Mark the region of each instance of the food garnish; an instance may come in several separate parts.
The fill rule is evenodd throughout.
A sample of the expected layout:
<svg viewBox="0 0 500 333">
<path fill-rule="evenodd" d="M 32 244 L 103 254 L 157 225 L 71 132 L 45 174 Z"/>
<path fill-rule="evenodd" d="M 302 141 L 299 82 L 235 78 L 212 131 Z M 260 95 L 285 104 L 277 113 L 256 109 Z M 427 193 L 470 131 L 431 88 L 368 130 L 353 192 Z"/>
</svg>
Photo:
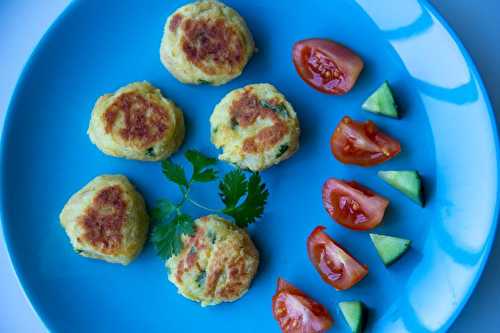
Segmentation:
<svg viewBox="0 0 500 333">
<path fill-rule="evenodd" d="M 366 318 L 366 309 L 364 305 L 361 301 L 345 301 L 339 303 L 339 307 L 343 316 L 349 327 L 353 333 L 361 333 L 365 324 Z"/>
<path fill-rule="evenodd" d="M 370 237 L 376 249 L 378 254 L 383 261 L 384 265 L 389 266 L 397 260 L 409 249 L 411 245 L 411 241 L 409 240 L 397 237 L 375 234 L 371 233 Z"/>
<path fill-rule="evenodd" d="M 347 164 L 353 164 L 366 167 L 376 165 L 388 160 L 400 153 L 401 147 L 399 142 L 379 130 L 375 123 L 371 121 L 363 122 L 356 121 L 345 115 L 335 129 L 330 141 L 331 149 L 334 156 L 341 162 Z"/>
<path fill-rule="evenodd" d="M 360 263 L 351 255 L 330 237 L 324 233 L 325 227 L 317 226 L 309 236 L 307 240 L 307 249 L 310 260 L 324 281 L 338 290 L 345 290 L 350 288 L 364 278 L 368 272 L 368 267 Z"/>
<path fill-rule="evenodd" d="M 244 228 L 261 217 L 269 194 L 259 174 L 253 171 L 248 178 L 242 170 L 236 169 L 225 174 L 219 184 L 219 195 L 224 205 L 222 209 L 211 209 L 195 201 L 190 195 L 193 184 L 210 182 L 218 179 L 217 170 L 213 167 L 218 161 L 214 158 L 208 157 L 196 150 L 188 150 L 184 155 L 192 167 L 192 176 L 188 179 L 183 167 L 169 160 L 163 160 L 162 165 L 163 173 L 167 179 L 178 185 L 182 195 L 181 201 L 175 203 L 166 199 L 159 199 L 151 213 L 153 221 L 157 221 L 152 233 L 152 241 L 159 256 L 163 258 L 168 258 L 179 253 L 183 246 L 181 235 L 193 235 L 196 230 L 193 217 L 183 211 L 183 207 L 188 202 L 198 207 L 214 213 L 224 214 L 233 218 L 235 223 L 238 227 Z"/>
<path fill-rule="evenodd" d="M 325 307 L 312 299 L 303 292 L 283 279 L 279 277 L 278 282 L 277 290 L 272 300 L 273 314 L 275 318 L 278 322 L 283 333 L 294 333 L 298 332 L 305 333 L 320 333 L 325 332 L 330 329 L 333 324 L 333 320 Z"/>
<path fill-rule="evenodd" d="M 387 81 L 386 81 L 362 104 L 362 108 L 366 111 L 394 118 L 398 118 L 397 106 L 394 99 L 392 91 Z"/>
<path fill-rule="evenodd" d="M 379 171 L 378 174 L 379 177 L 391 186 L 402 193 L 420 206 L 424 206 L 424 202 L 422 184 L 421 178 L 418 172 L 413 170 L 407 171 Z"/>
<path fill-rule="evenodd" d="M 326 39 L 313 38 L 299 41 L 293 47 L 292 56 L 294 64 L 298 73 L 305 82 L 315 89 L 328 94 L 343 95 L 352 89 L 364 65 L 362 59 L 351 50 L 342 45 Z"/>
<path fill-rule="evenodd" d="M 324 183 L 322 196 L 323 200 L 323 204 L 329 215 L 338 223 L 348 228 L 356 230 L 368 230 L 373 228 L 380 224 L 382 220 L 389 201 L 356 182 L 352 181 L 346 181 L 330 178 Z"/>
</svg>

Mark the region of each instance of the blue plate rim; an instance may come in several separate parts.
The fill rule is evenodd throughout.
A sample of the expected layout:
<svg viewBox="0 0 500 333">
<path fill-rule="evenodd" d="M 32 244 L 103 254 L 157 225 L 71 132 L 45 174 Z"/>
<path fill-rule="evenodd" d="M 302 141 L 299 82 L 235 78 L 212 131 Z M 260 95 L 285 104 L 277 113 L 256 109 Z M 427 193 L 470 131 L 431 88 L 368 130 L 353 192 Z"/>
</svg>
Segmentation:
<svg viewBox="0 0 500 333">
<path fill-rule="evenodd" d="M 484 254 L 478 269 L 465 295 L 452 314 L 439 330 L 447 331 L 463 310 L 478 284 L 490 256 L 498 227 L 498 220 L 500 212 L 500 198 L 498 191 L 500 187 L 499 170 L 500 141 L 498 135 L 498 128 L 488 91 L 472 57 L 454 30 L 434 6 L 427 0 L 415 0 L 431 13 L 444 28 L 458 48 L 467 65 L 476 81 L 483 96 L 494 138 L 493 142 L 495 146 L 495 160 L 497 164 L 496 177 L 497 175 L 495 209 L 489 235 L 484 245 Z M 28 75 L 29 70 L 40 49 L 42 49 L 55 29 L 77 6 L 80 0 L 72 0 L 53 21 L 36 44 L 23 67 L 12 94 L 9 99 L 8 105 L 4 117 L 0 121 L 0 156 L 1 166 L 7 158 L 4 152 L 5 129 L 13 112 L 13 108 L 20 90 Z M 19 272 L 19 264 L 12 254 L 12 245 L 4 223 L 5 218 L 4 213 L 5 195 L 0 188 L 0 222 L 3 238 L 8 254 L 10 266 L 15 275 L 17 283 L 34 314 L 46 329 L 50 332 L 49 322 L 41 312 L 36 300 L 29 295 L 33 292 L 25 285 L 23 276 Z M 0 179 L 4 179 L 4 169 L 0 167 Z"/>
<path fill-rule="evenodd" d="M 43 48 L 51 34 L 55 29 L 77 6 L 79 0 L 72 0 L 55 19 L 49 26 L 40 39 L 36 44 L 23 67 L 20 75 L 16 82 L 15 87 L 9 100 L 5 114 L 0 124 L 0 156 L 1 166 L 5 162 L 6 158 L 4 151 L 5 132 L 6 124 L 8 124 L 19 92 L 22 88 L 23 83 L 28 75 L 29 70 L 39 50 Z M 30 297 L 31 292 L 27 287 L 22 276 L 19 272 L 17 260 L 12 254 L 12 246 L 6 230 L 5 223 L 4 208 L 5 196 L 4 192 L 0 188 L 0 222 L 4 244 L 7 251 L 10 267 L 16 277 L 16 281 L 22 292 L 24 298 L 27 302 L 32 311 L 48 332 L 53 332 L 49 326 L 49 320 L 45 320 L 45 316 L 39 311 L 39 307 L 35 299 Z M 4 169 L 0 167 L 0 179 L 4 179 Z"/>
<path fill-rule="evenodd" d="M 497 164 L 496 177 L 497 175 L 496 190 L 495 211 L 493 215 L 494 220 L 490 228 L 490 233 L 486 242 L 485 247 L 484 255 L 477 272 L 465 296 L 456 309 L 443 326 L 442 330 L 447 331 L 459 316 L 470 299 L 473 293 L 476 288 L 483 273 L 491 253 L 493 244 L 495 240 L 498 227 L 498 223 L 500 208 L 500 199 L 498 191 L 500 187 L 500 181 L 499 177 L 500 172 L 498 163 L 500 150 L 500 141 L 498 135 L 498 129 L 493 109 L 489 95 L 483 80 L 472 57 L 454 30 L 434 6 L 427 0 L 418 0 L 436 17 L 438 21 L 445 29 L 458 47 L 469 68 L 472 72 L 472 76 L 475 77 L 483 96 L 494 135 L 495 157 Z"/>
</svg>

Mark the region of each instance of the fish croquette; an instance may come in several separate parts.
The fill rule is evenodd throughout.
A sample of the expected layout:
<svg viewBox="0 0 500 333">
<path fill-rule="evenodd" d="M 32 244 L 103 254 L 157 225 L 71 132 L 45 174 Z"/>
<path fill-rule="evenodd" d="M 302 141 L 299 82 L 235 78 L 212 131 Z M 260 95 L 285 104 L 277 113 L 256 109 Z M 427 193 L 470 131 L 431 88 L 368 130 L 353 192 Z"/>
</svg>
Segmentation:
<svg viewBox="0 0 500 333">
<path fill-rule="evenodd" d="M 160 58 L 165 67 L 182 83 L 222 85 L 240 75 L 253 53 L 255 48 L 253 38 L 243 18 L 233 9 L 218 1 L 206 0 L 188 4 L 178 9 L 168 17 L 165 26 L 160 48 Z"/>
<path fill-rule="evenodd" d="M 215 215 L 208 215 L 195 220 L 196 232 L 193 236 L 182 235 L 184 245 L 183 250 L 177 255 L 170 257 L 166 262 L 166 266 L 169 272 L 168 279 L 176 285 L 180 294 L 189 299 L 200 302 L 202 306 L 215 305 L 224 302 L 232 302 L 243 296 L 248 290 L 257 270 L 259 262 L 259 254 L 247 232 L 233 224 Z"/>
<path fill-rule="evenodd" d="M 300 131 L 298 119 L 292 106 L 276 88 L 269 84 L 252 84 L 240 89 L 236 89 L 225 96 L 215 108 L 210 118 L 211 130 L 211 141 L 218 148 L 223 148 L 223 153 L 219 155 L 219 159 L 235 164 L 241 168 L 256 171 L 263 170 L 288 158 L 298 149 Z"/>
<path fill-rule="evenodd" d="M 183 141 L 185 131 L 183 114 L 179 108 L 171 101 L 162 96 L 160 91 L 147 82 L 135 82 L 121 88 L 113 94 L 107 94 L 99 98 L 93 109 L 88 131 L 89 138 L 102 152 L 108 155 L 130 159 L 148 161 L 158 161 L 166 158 L 176 151 Z"/>
<path fill-rule="evenodd" d="M 126 265 L 138 255 L 146 241 L 149 224 L 149 220 L 143 198 L 135 189 L 125 176 L 117 175 L 104 175 L 95 178 L 71 197 L 64 207 L 60 215 L 60 222 L 67 234 L 75 251 L 79 254 L 86 257 L 104 260 L 111 263 L 120 263 Z"/>
</svg>

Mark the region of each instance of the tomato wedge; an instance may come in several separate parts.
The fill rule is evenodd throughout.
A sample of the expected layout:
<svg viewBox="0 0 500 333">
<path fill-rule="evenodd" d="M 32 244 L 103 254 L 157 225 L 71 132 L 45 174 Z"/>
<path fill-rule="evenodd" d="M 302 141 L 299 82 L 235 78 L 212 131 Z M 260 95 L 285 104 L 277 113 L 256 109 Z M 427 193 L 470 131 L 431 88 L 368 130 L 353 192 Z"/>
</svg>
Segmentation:
<svg viewBox="0 0 500 333">
<path fill-rule="evenodd" d="M 298 41 L 293 47 L 292 54 L 293 62 L 298 73 L 304 81 L 316 90 L 329 94 L 343 95 L 352 89 L 359 75 L 363 68 L 363 61 L 359 56 L 349 49 L 335 42 L 325 39 L 314 38 Z"/>
<path fill-rule="evenodd" d="M 345 250 L 331 238 L 322 231 L 326 228 L 318 225 L 313 231 L 308 238 L 307 243 L 308 254 L 311 261 L 316 269 L 320 274 L 323 280 L 338 290 L 345 290 L 350 288 L 364 278 L 368 274 L 368 269 L 366 265 L 362 265 Z"/>
<path fill-rule="evenodd" d="M 380 224 L 382 220 L 389 201 L 356 182 L 352 181 L 344 181 L 331 178 L 324 183 L 322 193 L 323 205 L 331 217 L 340 224 L 348 228 L 356 230 L 368 230 L 373 228 Z"/>
<path fill-rule="evenodd" d="M 327 311 L 324 306 L 314 301 L 304 293 L 283 279 L 279 277 L 278 282 L 277 290 L 272 300 L 273 312 L 275 319 L 279 322 L 282 332 L 287 333 L 321 333 L 330 329 L 333 323 L 333 319 Z"/>
<path fill-rule="evenodd" d="M 331 138 L 330 144 L 333 155 L 340 161 L 346 164 L 354 164 L 362 166 L 372 166 L 383 162 L 392 158 L 401 151 L 400 143 L 387 135 L 379 131 L 375 123 L 371 121 L 363 122 L 354 121 L 349 116 L 344 116 L 336 128 Z"/>
</svg>

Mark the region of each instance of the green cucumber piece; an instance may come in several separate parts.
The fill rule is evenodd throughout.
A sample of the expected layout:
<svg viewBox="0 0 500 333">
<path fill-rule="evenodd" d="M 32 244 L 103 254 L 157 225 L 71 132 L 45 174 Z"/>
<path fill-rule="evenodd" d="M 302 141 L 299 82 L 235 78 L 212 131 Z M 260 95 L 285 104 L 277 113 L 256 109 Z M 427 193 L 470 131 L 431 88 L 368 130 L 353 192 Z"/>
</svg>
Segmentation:
<svg viewBox="0 0 500 333">
<path fill-rule="evenodd" d="M 363 329 L 365 320 L 365 308 L 362 302 L 358 301 L 345 301 L 339 303 L 339 307 L 345 320 L 353 333 L 361 333 Z"/>
<path fill-rule="evenodd" d="M 395 262 L 398 259 L 408 250 L 411 245 L 411 241 L 406 239 L 396 237 L 370 233 L 370 237 L 376 249 L 378 254 L 382 260 L 384 265 L 388 266 Z"/>
<path fill-rule="evenodd" d="M 421 178 L 417 171 L 379 171 L 378 176 L 383 180 L 396 189 L 401 192 L 413 201 L 423 207 L 424 206 L 423 193 Z"/>
<path fill-rule="evenodd" d="M 395 118 L 398 118 L 397 106 L 394 99 L 391 89 L 387 81 L 386 81 L 362 104 L 362 108 L 367 111 L 377 114 Z"/>
</svg>

